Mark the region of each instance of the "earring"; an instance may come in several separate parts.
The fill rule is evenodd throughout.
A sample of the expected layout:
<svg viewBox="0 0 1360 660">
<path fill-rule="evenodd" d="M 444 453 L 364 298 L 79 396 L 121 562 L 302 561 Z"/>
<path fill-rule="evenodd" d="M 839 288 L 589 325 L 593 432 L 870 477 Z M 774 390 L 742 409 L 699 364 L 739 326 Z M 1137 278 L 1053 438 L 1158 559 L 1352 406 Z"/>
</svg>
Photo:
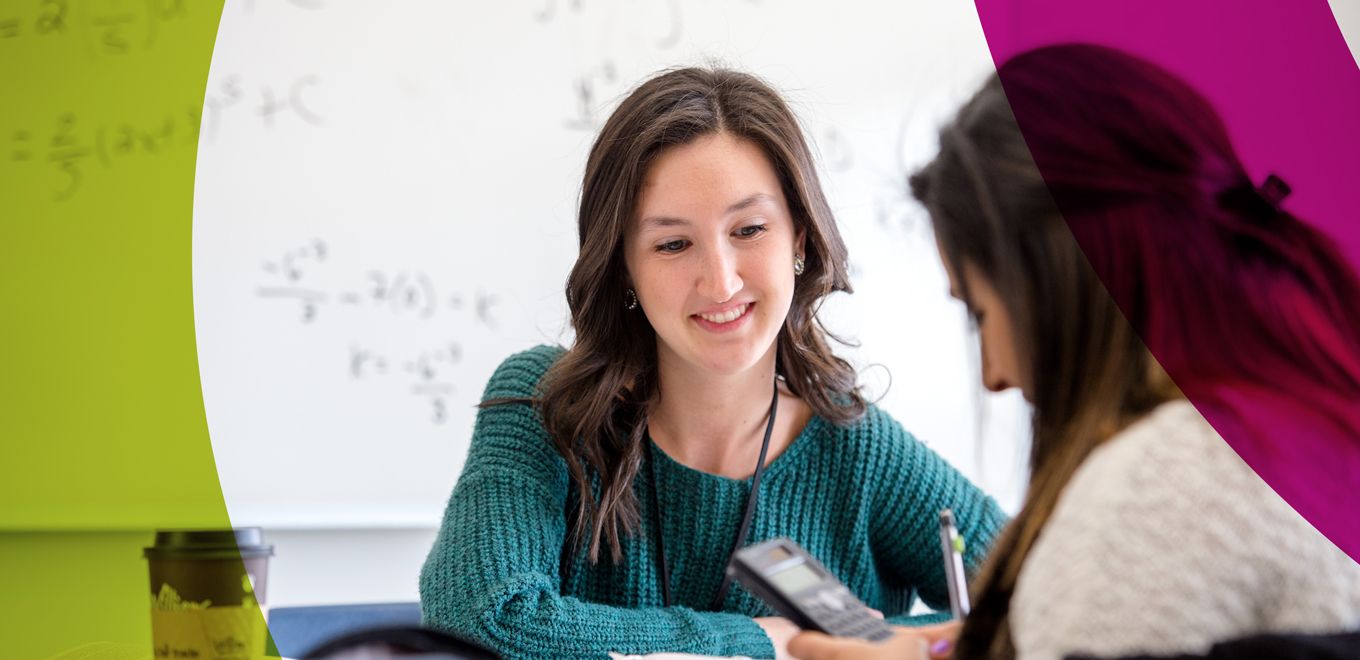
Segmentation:
<svg viewBox="0 0 1360 660">
<path fill-rule="evenodd" d="M 631 288 L 627 288 L 625 296 L 625 305 L 626 309 L 631 310 L 636 309 L 638 305 L 638 300 L 635 291 Z"/>
<path fill-rule="evenodd" d="M 793 267 L 795 276 L 799 276 L 803 274 L 805 270 L 805 261 L 802 255 L 794 254 Z"/>
</svg>

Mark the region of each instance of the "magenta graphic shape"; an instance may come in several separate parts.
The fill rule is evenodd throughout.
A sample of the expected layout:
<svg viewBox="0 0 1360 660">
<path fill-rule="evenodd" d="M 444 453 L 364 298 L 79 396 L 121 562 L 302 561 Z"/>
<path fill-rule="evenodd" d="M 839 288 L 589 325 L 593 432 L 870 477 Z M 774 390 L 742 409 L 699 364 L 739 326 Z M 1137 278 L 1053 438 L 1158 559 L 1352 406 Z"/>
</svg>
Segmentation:
<svg viewBox="0 0 1360 660">
<path fill-rule="evenodd" d="M 1204 416 L 1248 464 L 1309 521 L 1354 559 L 1360 559 L 1360 297 L 1353 274 L 1360 259 L 1360 202 L 1353 183 L 1360 179 L 1360 73 L 1325 0 L 1116 3 L 1062 0 L 977 0 L 976 7 L 1004 88 L 1039 169 L 1087 257 L 1158 359 Z M 1091 69 L 1078 52 L 1018 55 L 1041 46 L 1068 42 L 1114 47 L 1157 65 L 1147 70 Z M 1294 276 L 1283 278 L 1253 266 L 1261 260 L 1296 264 Z M 1293 190 L 1288 197 L 1254 189 L 1274 173 Z M 1234 247 L 1231 258 L 1211 254 L 1226 241 Z M 1110 128 L 1135 140 L 1109 140 Z M 1037 75 L 1047 67 L 1067 75 Z"/>
</svg>

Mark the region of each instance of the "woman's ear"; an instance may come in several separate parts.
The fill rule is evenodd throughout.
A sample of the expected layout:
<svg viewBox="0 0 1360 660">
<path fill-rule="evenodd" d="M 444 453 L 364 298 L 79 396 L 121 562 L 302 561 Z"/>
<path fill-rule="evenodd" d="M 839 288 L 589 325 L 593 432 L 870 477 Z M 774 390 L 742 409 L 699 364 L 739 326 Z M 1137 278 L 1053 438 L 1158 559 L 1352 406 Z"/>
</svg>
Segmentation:
<svg viewBox="0 0 1360 660">
<path fill-rule="evenodd" d="M 802 256 L 806 256 L 806 237 L 807 233 L 805 229 L 801 228 L 796 232 L 795 243 L 795 254 Z"/>
</svg>

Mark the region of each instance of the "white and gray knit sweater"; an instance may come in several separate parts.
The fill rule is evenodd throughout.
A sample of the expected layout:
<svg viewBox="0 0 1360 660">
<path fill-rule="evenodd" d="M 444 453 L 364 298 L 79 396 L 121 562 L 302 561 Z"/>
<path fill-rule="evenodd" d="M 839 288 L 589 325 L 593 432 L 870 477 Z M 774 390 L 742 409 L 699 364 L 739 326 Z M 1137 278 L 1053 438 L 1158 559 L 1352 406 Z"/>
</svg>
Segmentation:
<svg viewBox="0 0 1360 660">
<path fill-rule="evenodd" d="M 1076 472 L 1018 576 L 1011 612 L 1013 638 L 1020 660 L 1056 660 L 1074 652 L 1106 656 L 1139 653 L 1203 652 L 1216 641 L 1262 632 L 1302 631 L 1317 632 L 1360 629 L 1360 566 L 1319 533 L 1252 471 L 1187 401 L 1168 402 L 1097 449 Z"/>
</svg>

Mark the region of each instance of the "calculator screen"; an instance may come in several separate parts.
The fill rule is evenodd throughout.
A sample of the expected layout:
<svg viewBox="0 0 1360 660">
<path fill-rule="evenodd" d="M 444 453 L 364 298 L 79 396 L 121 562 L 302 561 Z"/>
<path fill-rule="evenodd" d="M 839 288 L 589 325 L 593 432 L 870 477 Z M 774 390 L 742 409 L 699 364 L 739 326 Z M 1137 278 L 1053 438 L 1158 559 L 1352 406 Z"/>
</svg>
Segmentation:
<svg viewBox="0 0 1360 660">
<path fill-rule="evenodd" d="M 777 573 L 767 576 L 770 582 L 786 593 L 795 593 L 814 585 L 822 581 L 822 576 L 812 569 L 806 563 L 800 563 Z"/>
</svg>

